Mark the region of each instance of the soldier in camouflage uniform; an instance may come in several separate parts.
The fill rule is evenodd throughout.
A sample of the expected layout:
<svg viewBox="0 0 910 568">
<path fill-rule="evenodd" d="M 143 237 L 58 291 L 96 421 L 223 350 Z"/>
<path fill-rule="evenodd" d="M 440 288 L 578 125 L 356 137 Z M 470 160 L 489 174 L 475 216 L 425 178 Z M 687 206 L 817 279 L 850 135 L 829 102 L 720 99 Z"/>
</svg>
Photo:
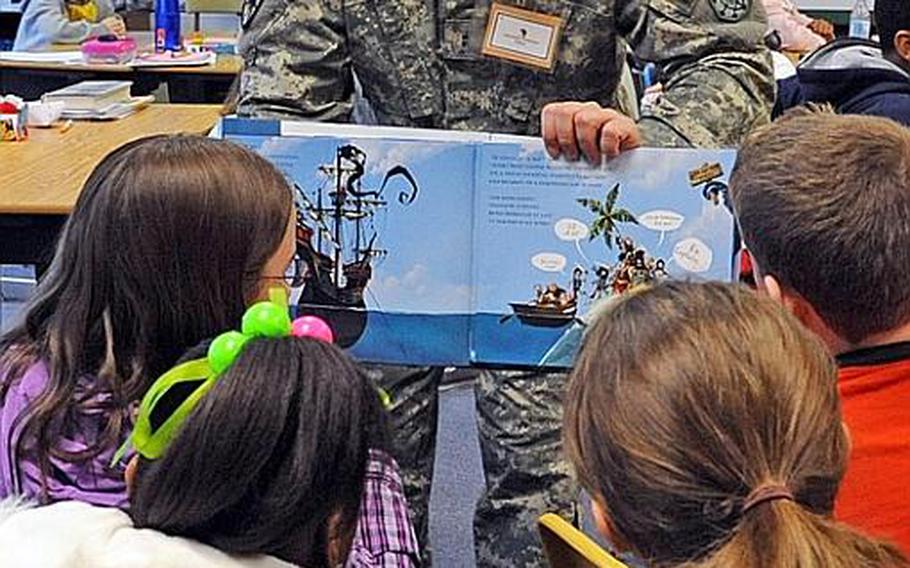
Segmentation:
<svg viewBox="0 0 910 568">
<path fill-rule="evenodd" d="M 621 35 L 642 59 L 663 65 L 664 96 L 640 122 L 645 142 L 663 145 L 735 145 L 751 127 L 768 121 L 774 93 L 770 59 L 761 41 L 765 26 L 760 0 L 514 0 L 502 2 L 560 18 L 562 32 L 552 70 L 535 69 L 480 54 L 492 0 L 245 0 L 240 48 L 245 64 L 240 87 L 239 114 L 249 116 L 344 122 L 352 120 L 355 73 L 380 124 L 478 130 L 534 135 L 541 134 L 541 111 L 546 106 L 560 133 L 569 131 L 575 147 L 561 139 L 547 142 L 551 152 L 576 158 L 586 136 L 601 139 L 616 125 L 624 126 L 612 110 L 623 54 Z M 545 510 L 571 515 L 576 493 L 560 451 L 562 373 L 483 370 L 475 373 L 480 437 L 488 490 L 478 509 L 475 525 L 480 566 L 543 566 L 535 519 Z M 392 413 L 409 498 L 420 532 L 425 536 L 428 483 L 431 477 L 436 421 L 436 388 L 444 378 L 444 370 L 376 366 L 367 369 L 394 399 Z M 578 117 L 591 115 L 596 124 L 592 136 L 573 127 Z"/>
</svg>

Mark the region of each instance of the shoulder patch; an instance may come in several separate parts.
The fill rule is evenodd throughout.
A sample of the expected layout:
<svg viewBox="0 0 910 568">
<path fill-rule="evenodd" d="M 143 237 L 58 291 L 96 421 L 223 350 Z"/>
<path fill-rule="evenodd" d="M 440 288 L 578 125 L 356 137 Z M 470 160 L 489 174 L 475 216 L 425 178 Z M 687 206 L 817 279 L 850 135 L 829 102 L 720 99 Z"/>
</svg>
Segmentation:
<svg viewBox="0 0 910 568">
<path fill-rule="evenodd" d="M 738 22 L 743 19 L 746 15 L 750 13 L 752 6 L 752 0 L 709 0 L 712 7 L 715 13 L 720 20 L 724 22 Z"/>
</svg>

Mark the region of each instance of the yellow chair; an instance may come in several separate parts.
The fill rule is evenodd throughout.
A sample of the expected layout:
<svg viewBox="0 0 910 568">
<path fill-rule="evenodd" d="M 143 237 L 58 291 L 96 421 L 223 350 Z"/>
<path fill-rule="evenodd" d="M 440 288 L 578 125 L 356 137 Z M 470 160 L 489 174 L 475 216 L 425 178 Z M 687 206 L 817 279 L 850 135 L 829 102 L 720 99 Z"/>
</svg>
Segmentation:
<svg viewBox="0 0 910 568">
<path fill-rule="evenodd" d="M 546 557 L 551 568 L 627 568 L 625 564 L 621 563 L 592 540 L 561 517 L 552 513 L 546 513 L 538 519 L 538 526 Z"/>
</svg>

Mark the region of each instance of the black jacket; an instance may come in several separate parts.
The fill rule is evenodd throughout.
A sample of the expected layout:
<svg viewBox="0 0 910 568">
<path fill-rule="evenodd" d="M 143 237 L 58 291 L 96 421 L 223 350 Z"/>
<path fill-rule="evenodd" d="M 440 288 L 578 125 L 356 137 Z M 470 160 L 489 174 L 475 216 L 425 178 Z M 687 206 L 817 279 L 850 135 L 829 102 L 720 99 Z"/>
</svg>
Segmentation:
<svg viewBox="0 0 910 568">
<path fill-rule="evenodd" d="M 797 69 L 802 97 L 809 102 L 830 103 L 841 113 L 873 115 L 887 117 L 910 126 L 910 73 L 884 58 L 878 45 L 866 40 L 846 39 L 833 42 L 817 50 L 800 63 Z"/>
</svg>

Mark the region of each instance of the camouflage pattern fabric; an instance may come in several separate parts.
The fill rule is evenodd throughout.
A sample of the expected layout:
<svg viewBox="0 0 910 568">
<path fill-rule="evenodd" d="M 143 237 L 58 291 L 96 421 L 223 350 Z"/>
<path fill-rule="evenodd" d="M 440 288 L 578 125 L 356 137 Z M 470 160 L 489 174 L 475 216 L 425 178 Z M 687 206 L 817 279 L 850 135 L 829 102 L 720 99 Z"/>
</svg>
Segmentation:
<svg viewBox="0 0 910 568">
<path fill-rule="evenodd" d="M 575 506 L 579 490 L 571 475 L 571 468 L 562 454 L 562 397 L 567 378 L 565 373 L 482 371 L 476 383 L 480 439 L 487 489 L 475 516 L 475 539 L 479 567 L 547 567 L 537 529 L 537 520 L 544 512 L 556 512 L 571 521 L 575 516 Z"/>
<path fill-rule="evenodd" d="M 379 124 L 481 130 L 538 135 L 540 110 L 546 103 L 563 100 L 593 100 L 605 106 L 613 105 L 623 50 L 617 48 L 616 29 L 641 61 L 657 62 L 663 69 L 666 102 L 644 115 L 641 125 L 647 144 L 666 146 L 732 146 L 739 142 L 746 131 L 769 120 L 775 92 L 770 56 L 762 43 L 766 20 L 760 0 L 529 0 L 518 3 L 523 7 L 561 16 L 565 22 L 557 64 L 552 74 L 481 56 L 480 47 L 491 0 L 246 0 L 240 49 L 246 64 L 241 78 L 239 114 L 244 115 L 346 122 L 352 118 L 355 72 Z"/>
<path fill-rule="evenodd" d="M 643 111 L 640 123 L 646 145 L 683 147 L 688 146 L 712 148 L 738 146 L 750 130 L 770 121 L 775 94 L 772 61 L 762 41 L 767 28 L 762 0 L 617 0 L 617 26 L 639 60 L 656 63 L 662 70 L 663 95 L 658 105 Z"/>
<path fill-rule="evenodd" d="M 737 147 L 754 128 L 771 121 L 770 105 L 774 98 L 774 84 L 764 82 L 759 64 L 764 60 L 764 53 L 737 57 L 729 55 L 709 57 L 679 69 L 664 82 L 664 91 L 656 104 L 643 111 L 639 123 L 646 145 L 664 147 L 688 147 L 711 148 Z"/>
<path fill-rule="evenodd" d="M 596 0 L 526 0 L 521 7 L 561 17 L 565 25 L 553 72 L 540 71 L 480 55 L 491 0 L 316 0 L 246 0 L 240 50 L 244 60 L 239 112 L 243 115 L 338 121 L 350 120 L 355 72 L 380 124 L 480 130 L 525 134 L 539 132 L 539 111 L 546 103 L 563 100 L 591 100 L 611 106 L 621 62 L 609 4 Z"/>
<path fill-rule="evenodd" d="M 546 565 L 536 526 L 538 517 L 546 512 L 555 512 L 573 519 L 578 489 L 572 478 L 569 465 L 561 454 L 562 396 L 566 379 L 566 373 L 553 373 L 485 370 L 481 371 L 458 370 L 461 379 L 474 378 L 481 451 L 487 488 L 477 507 L 474 530 L 479 566 L 511 566 L 533 567 Z M 428 547 L 428 509 L 434 457 L 438 403 L 437 388 L 446 374 L 442 369 L 372 365 L 363 365 L 373 381 L 389 393 L 392 400 L 391 419 L 394 436 L 394 452 L 402 470 L 405 488 L 426 565 L 431 565 L 432 552 Z"/>
</svg>

